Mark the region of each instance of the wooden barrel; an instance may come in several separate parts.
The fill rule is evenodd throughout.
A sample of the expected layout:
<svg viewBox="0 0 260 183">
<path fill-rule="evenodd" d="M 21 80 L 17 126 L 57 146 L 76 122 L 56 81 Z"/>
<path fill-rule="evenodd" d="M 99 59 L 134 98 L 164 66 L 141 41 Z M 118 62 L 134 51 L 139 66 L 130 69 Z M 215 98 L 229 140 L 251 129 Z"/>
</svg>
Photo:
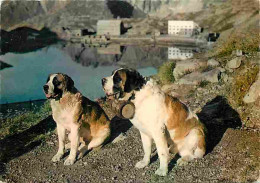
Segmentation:
<svg viewBox="0 0 260 183">
<path fill-rule="evenodd" d="M 127 119 L 132 119 L 134 117 L 135 111 L 135 106 L 132 102 L 128 101 L 125 101 L 113 100 L 111 104 L 112 111 L 113 110 L 114 110 L 118 117 L 124 118 Z"/>
</svg>

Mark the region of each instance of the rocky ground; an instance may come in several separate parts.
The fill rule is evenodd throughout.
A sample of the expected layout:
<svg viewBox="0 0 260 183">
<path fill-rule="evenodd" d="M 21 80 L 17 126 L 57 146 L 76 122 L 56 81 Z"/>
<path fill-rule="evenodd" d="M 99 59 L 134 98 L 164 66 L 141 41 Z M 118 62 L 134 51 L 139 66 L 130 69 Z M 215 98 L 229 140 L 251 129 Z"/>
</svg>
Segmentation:
<svg viewBox="0 0 260 183">
<path fill-rule="evenodd" d="M 9 182 L 107 182 L 190 182 L 235 182 L 253 182 L 259 180 L 260 161 L 259 156 L 260 142 L 260 131 L 256 126 L 250 127 L 241 120 L 240 113 L 229 102 L 227 98 L 228 80 L 232 80 L 233 75 L 226 71 L 228 69 L 225 64 L 212 61 L 201 61 L 207 65 L 210 63 L 216 65 L 210 69 L 219 68 L 217 82 L 202 82 L 200 81 L 196 84 L 178 84 L 178 80 L 174 84 L 163 85 L 162 88 L 165 92 L 178 97 L 194 111 L 197 113 L 201 121 L 204 122 L 208 129 L 208 147 L 206 156 L 204 158 L 190 162 L 189 165 L 177 167 L 175 163 L 179 157 L 172 157 L 169 167 L 169 174 L 165 177 L 160 177 L 153 174 L 159 165 L 158 157 L 154 145 L 152 155 L 151 164 L 146 168 L 139 170 L 134 167 L 136 162 L 142 158 L 143 154 L 142 146 L 139 132 L 128 120 L 124 120 L 114 117 L 114 113 L 110 109 L 106 102 L 100 100 L 100 105 L 105 109 L 112 121 L 112 129 L 113 131 L 111 139 L 103 148 L 89 152 L 88 154 L 71 166 L 63 166 L 64 160 L 58 163 L 52 163 L 51 159 L 57 150 L 57 135 L 51 132 L 44 141 L 36 139 L 38 135 L 45 134 L 55 126 L 51 116 L 42 121 L 38 124 L 23 132 L 0 140 L 0 145 L 4 153 L 3 162 L 0 167 L 1 173 L 0 181 Z M 181 65 L 174 67 L 180 69 L 173 72 L 181 74 L 179 80 L 188 74 L 209 72 L 211 70 L 207 70 L 190 66 L 190 72 L 181 72 Z M 194 77 L 192 81 L 200 80 L 202 76 Z M 255 123 L 259 125 L 259 118 L 255 117 Z M 254 108 L 260 108 L 255 101 Z M 253 116 L 259 114 L 253 112 Z M 186 64 L 192 64 L 187 61 Z"/>
<path fill-rule="evenodd" d="M 257 180 L 259 176 L 259 151 L 260 145 L 254 142 L 259 141 L 259 132 L 240 130 L 228 129 L 220 142 L 215 148 L 202 159 L 194 161 L 183 167 L 175 167 L 176 158 L 173 159 L 169 165 L 170 171 L 168 177 L 159 177 L 154 174 L 159 165 L 159 161 L 154 149 L 151 163 L 148 167 L 138 171 L 134 166 L 136 162 L 142 158 L 143 153 L 139 134 L 137 129 L 133 127 L 126 121 L 116 121 L 122 124 L 123 129 L 126 126 L 130 127 L 124 135 L 124 139 L 116 143 L 110 143 L 98 151 L 91 152 L 71 166 L 64 166 L 62 161 L 58 163 L 52 163 L 51 158 L 56 153 L 57 147 L 57 135 L 50 136 L 46 141 L 26 154 L 12 160 L 5 165 L 5 175 L 1 178 L 8 182 L 181 182 L 251 182 Z"/>
</svg>

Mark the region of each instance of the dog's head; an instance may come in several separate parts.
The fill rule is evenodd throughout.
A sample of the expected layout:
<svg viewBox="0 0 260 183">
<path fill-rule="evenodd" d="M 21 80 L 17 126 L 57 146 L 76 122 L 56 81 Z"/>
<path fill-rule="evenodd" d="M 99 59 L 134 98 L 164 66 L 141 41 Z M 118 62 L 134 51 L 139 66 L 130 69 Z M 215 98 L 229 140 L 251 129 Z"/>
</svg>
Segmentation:
<svg viewBox="0 0 260 183">
<path fill-rule="evenodd" d="M 55 73 L 57 74 L 51 74 L 48 76 L 46 84 L 43 87 L 44 92 L 47 98 L 50 99 L 59 99 L 62 95 L 64 92 L 69 91 L 74 87 L 74 83 L 73 81 L 68 75 L 60 73 Z"/>
<path fill-rule="evenodd" d="M 144 85 L 145 81 L 143 77 L 144 76 L 139 75 L 141 74 L 135 70 L 131 69 L 121 68 L 112 72 L 112 75 L 108 77 L 106 77 L 102 79 L 102 83 L 103 89 L 106 94 L 109 98 L 112 97 L 117 98 L 115 99 L 123 98 L 127 92 L 128 94 L 134 90 L 139 90 Z"/>
</svg>

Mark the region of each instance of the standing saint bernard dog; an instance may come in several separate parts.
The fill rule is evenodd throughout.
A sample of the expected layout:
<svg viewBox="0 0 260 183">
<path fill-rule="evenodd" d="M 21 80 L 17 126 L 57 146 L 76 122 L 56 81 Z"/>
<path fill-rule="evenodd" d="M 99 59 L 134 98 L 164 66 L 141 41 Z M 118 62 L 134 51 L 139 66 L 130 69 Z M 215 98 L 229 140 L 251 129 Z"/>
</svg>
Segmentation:
<svg viewBox="0 0 260 183">
<path fill-rule="evenodd" d="M 75 163 L 77 152 L 79 151 L 78 159 L 82 157 L 87 150 L 91 150 L 93 148 L 101 146 L 110 136 L 110 121 L 105 113 L 101 107 L 96 103 L 83 96 L 74 86 L 74 82 L 70 77 L 65 74 L 59 73 L 55 74 L 50 74 L 47 80 L 47 83 L 43 86 L 44 92 L 47 98 L 51 100 L 51 105 L 53 117 L 57 125 L 57 129 L 59 142 L 59 146 L 57 154 L 52 158 L 53 163 L 54 162 L 60 161 L 64 154 L 65 144 L 65 130 L 70 131 L 69 136 L 70 144 L 67 145 L 71 148 L 70 152 L 69 157 L 65 160 L 64 165 L 71 165 Z"/>
<path fill-rule="evenodd" d="M 150 163 L 152 140 L 155 142 L 160 161 L 160 168 L 155 172 L 157 175 L 164 176 L 168 173 L 168 167 L 169 151 L 174 154 L 178 153 L 181 157 L 177 162 L 178 165 L 182 165 L 195 158 L 202 158 L 206 150 L 205 136 L 206 130 L 203 124 L 199 121 L 198 117 L 189 110 L 188 107 L 181 102 L 176 98 L 165 94 L 152 79 L 147 80 L 136 71 L 131 69 L 120 68 L 114 71 L 111 76 L 102 79 L 103 88 L 108 98 L 112 97 L 121 100 L 131 100 L 135 106 L 135 116 L 130 120 L 133 124 L 140 131 L 144 152 L 144 158 L 136 164 L 136 168 L 143 168 Z"/>
</svg>

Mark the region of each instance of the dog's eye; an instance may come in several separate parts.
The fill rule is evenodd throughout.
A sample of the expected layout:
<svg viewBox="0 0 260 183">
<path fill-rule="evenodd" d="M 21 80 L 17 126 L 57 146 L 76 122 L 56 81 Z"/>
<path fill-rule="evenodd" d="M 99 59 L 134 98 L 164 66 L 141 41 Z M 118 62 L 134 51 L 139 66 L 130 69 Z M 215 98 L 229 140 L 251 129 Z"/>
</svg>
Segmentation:
<svg viewBox="0 0 260 183">
<path fill-rule="evenodd" d="M 121 78 L 117 75 L 116 74 L 113 78 L 114 83 L 119 83 L 121 80 Z"/>
</svg>

